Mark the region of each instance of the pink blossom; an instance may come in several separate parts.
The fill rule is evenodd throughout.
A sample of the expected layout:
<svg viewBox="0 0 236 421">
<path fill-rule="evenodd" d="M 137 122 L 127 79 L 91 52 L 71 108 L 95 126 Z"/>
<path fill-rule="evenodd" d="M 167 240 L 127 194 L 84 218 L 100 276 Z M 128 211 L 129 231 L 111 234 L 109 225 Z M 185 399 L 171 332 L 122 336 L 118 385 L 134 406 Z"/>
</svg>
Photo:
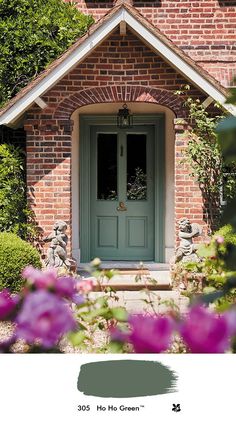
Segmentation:
<svg viewBox="0 0 236 421">
<path fill-rule="evenodd" d="M 82 293 L 86 294 L 93 290 L 94 283 L 93 279 L 89 278 L 88 278 L 86 279 L 85 279 L 78 281 L 76 287 L 79 292 Z"/>
<path fill-rule="evenodd" d="M 223 353 L 230 348 L 230 335 L 232 334 L 232 330 L 230 324 L 225 315 L 219 315 L 200 305 L 194 305 L 189 311 L 185 318 L 180 325 L 179 329 L 183 339 L 190 349 L 192 353 Z"/>
<path fill-rule="evenodd" d="M 21 310 L 16 320 L 17 324 L 16 331 L 17 338 L 21 338 L 25 340 L 29 343 L 39 342 L 41 346 L 48 348 L 56 344 L 63 334 L 74 329 L 76 325 L 72 312 L 67 304 L 64 300 L 49 292 L 44 290 L 40 290 L 29 294 L 26 297 Z"/>
<path fill-rule="evenodd" d="M 223 244 L 225 240 L 223 236 L 217 236 L 215 239 L 218 244 Z"/>
<path fill-rule="evenodd" d="M 131 332 L 129 335 L 129 340 L 133 345 L 134 349 L 136 353 L 159 353 L 166 350 L 170 345 L 173 331 L 174 327 L 174 323 L 173 319 L 168 316 L 145 316 L 140 314 L 138 315 L 131 315 L 129 318 L 129 323 L 131 328 Z"/>
<path fill-rule="evenodd" d="M 45 271 L 42 271 L 31 266 L 28 266 L 23 270 L 22 275 L 25 278 L 38 289 L 52 288 L 55 286 L 57 279 L 57 271 L 54 269 L 49 269 Z"/>
<path fill-rule="evenodd" d="M 18 296 L 16 295 L 11 295 L 10 291 L 7 289 L 3 289 L 0 293 L 0 319 L 4 319 L 11 314 L 19 300 Z"/>
</svg>

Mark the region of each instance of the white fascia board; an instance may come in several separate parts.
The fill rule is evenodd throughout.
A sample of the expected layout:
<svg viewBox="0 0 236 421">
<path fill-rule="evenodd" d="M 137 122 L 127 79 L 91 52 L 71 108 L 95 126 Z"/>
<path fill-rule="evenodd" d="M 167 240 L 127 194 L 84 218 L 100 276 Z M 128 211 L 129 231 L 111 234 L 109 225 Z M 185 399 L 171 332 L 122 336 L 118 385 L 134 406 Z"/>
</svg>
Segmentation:
<svg viewBox="0 0 236 421">
<path fill-rule="evenodd" d="M 54 85 L 75 66 L 97 47 L 124 19 L 124 9 L 119 9 L 112 17 L 112 18 L 102 25 L 83 42 L 78 47 L 75 51 L 74 51 L 64 60 L 47 76 L 29 92 L 17 102 L 0 117 L 0 125 L 5 124 L 6 125 L 13 122 L 26 110 L 30 107 L 37 98 L 41 96 L 50 88 Z"/>
<path fill-rule="evenodd" d="M 231 104 L 225 104 L 226 98 L 223 94 L 202 76 L 194 69 L 183 59 L 168 46 L 163 42 L 159 39 L 151 32 L 146 28 L 125 9 L 124 18 L 128 25 L 145 41 L 173 67 L 175 68 L 183 75 L 195 85 L 211 97 L 217 102 L 218 102 L 232 114 L 236 114 L 236 107 Z"/>
</svg>

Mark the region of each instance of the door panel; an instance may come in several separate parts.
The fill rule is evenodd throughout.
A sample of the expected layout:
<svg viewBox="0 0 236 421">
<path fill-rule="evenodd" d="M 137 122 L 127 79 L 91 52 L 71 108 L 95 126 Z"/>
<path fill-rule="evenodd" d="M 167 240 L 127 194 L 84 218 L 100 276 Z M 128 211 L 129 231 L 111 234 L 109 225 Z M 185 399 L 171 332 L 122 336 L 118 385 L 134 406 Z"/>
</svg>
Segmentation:
<svg viewBox="0 0 236 421">
<path fill-rule="evenodd" d="M 92 127 L 91 134 L 91 186 L 90 190 L 91 226 L 91 258 L 99 257 L 105 260 L 154 260 L 154 188 L 153 184 L 154 176 L 154 126 L 138 126 L 137 128 L 124 131 L 111 126 Z"/>
<path fill-rule="evenodd" d="M 126 247 L 143 247 L 143 248 L 147 246 L 147 217 L 127 217 L 126 220 L 126 226 L 127 242 Z"/>
<path fill-rule="evenodd" d="M 97 217 L 96 225 L 97 227 L 97 248 L 105 247 L 116 248 L 118 247 L 118 217 L 114 216 L 115 217 L 107 216 L 103 216 L 101 217 Z"/>
</svg>

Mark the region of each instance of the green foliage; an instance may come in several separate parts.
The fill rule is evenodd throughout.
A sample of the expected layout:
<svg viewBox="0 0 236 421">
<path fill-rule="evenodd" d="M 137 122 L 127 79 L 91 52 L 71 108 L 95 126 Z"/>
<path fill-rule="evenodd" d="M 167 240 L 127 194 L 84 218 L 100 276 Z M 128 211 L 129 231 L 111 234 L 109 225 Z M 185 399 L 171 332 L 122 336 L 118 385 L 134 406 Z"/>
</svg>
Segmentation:
<svg viewBox="0 0 236 421">
<path fill-rule="evenodd" d="M 100 265 L 101 263 L 100 259 L 95 258 L 86 269 L 96 281 L 97 286 L 99 291 L 103 292 L 103 295 L 97 298 L 88 292 L 86 295 L 86 301 L 76 307 L 76 313 L 80 331 L 69 332 L 68 339 L 73 347 L 77 347 L 81 352 L 85 351 L 91 353 L 123 352 L 123 345 L 117 345 L 119 350 L 112 344 L 110 344 L 110 329 L 113 328 L 119 324 L 123 325 L 127 321 L 128 317 L 127 310 L 123 307 L 115 305 L 119 299 L 116 292 L 107 283 L 117 272 L 110 270 L 101 269 Z M 82 280 L 86 283 L 86 278 Z M 97 346 L 97 341 L 99 341 L 99 346 Z M 105 285 L 103 285 L 103 281 L 105 281 Z"/>
<path fill-rule="evenodd" d="M 214 235 L 209 243 L 201 245 L 198 250 L 198 255 L 204 259 L 202 263 L 201 262 L 201 267 L 208 279 L 217 285 L 222 286 L 225 282 L 228 277 L 231 276 L 232 270 L 233 268 L 229 267 L 227 260 L 228 260 L 229 251 L 236 245 L 236 235 L 231 225 L 228 224 L 219 229 Z"/>
<path fill-rule="evenodd" d="M 86 16 L 79 12 L 72 3 L 66 3 L 61 0 L 0 0 L 0 107 L 13 96 L 24 86 L 50 63 L 61 54 L 79 37 L 84 34 L 93 20 L 91 16 Z"/>
<path fill-rule="evenodd" d="M 21 276 L 22 271 L 25 267 L 29 265 L 33 266 L 37 268 L 41 268 L 40 256 L 37 250 L 14 234 L 10 233 L 0 233 L 0 290 L 4 288 L 9 288 L 13 292 L 19 292 L 25 282 Z"/>
<path fill-rule="evenodd" d="M 227 162 L 225 161 L 220 148 L 216 131 L 216 127 L 223 117 L 223 115 L 211 116 L 197 98 L 197 100 L 187 96 L 185 101 L 185 105 L 188 109 L 189 115 L 189 122 L 192 128 L 188 132 L 189 141 L 186 149 L 184 153 L 185 155 L 184 161 L 190 166 L 190 175 L 194 177 L 198 183 L 202 192 L 206 217 L 208 225 L 213 232 L 219 227 L 222 209 L 220 197 L 223 184 L 224 186 L 224 191 L 228 200 L 234 197 L 236 190 L 236 178 L 232 172 L 236 171 L 236 166 L 235 162 L 231 162 L 230 170 L 226 166 Z M 186 91 L 190 88 L 187 86 L 184 91 L 177 91 L 177 95 L 186 95 Z M 222 175 L 227 172 L 227 179 Z"/>
<path fill-rule="evenodd" d="M 236 234 L 236 218 L 235 214 L 236 202 L 236 197 L 234 196 L 233 200 L 228 203 L 226 208 L 224 211 L 222 220 L 228 226 L 221 230 L 219 234 L 226 240 L 217 247 L 215 255 L 218 267 L 216 271 L 215 276 L 211 274 L 209 276 L 209 281 L 215 281 L 217 287 L 221 286 L 221 289 L 204 296 L 202 300 L 206 303 L 209 303 L 218 300 L 220 309 L 223 310 L 231 303 L 231 301 L 235 303 L 236 291 L 236 244 L 235 240 Z M 218 124 L 216 131 L 218 133 L 219 143 L 224 158 L 227 164 L 234 165 L 236 154 L 235 146 L 236 140 L 236 118 L 232 116 L 228 117 Z M 231 93 L 228 102 L 232 103 L 236 103 L 236 89 L 231 89 Z"/>
<path fill-rule="evenodd" d="M 235 140 L 236 136 L 236 117 L 232 116 L 231 116 L 219 122 L 217 129 L 218 134 L 221 146 L 222 146 L 223 153 L 225 160 L 226 163 L 231 163 L 232 160 L 236 160 L 236 144 Z"/>
<path fill-rule="evenodd" d="M 197 253 L 201 260 L 200 262 L 192 262 L 186 263 L 180 262 L 176 264 L 172 276 L 174 281 L 174 285 L 179 286 L 182 284 L 187 292 L 183 294 L 191 297 L 195 294 L 204 292 L 207 296 L 207 300 L 212 301 L 216 301 L 217 308 L 221 310 L 225 309 L 235 301 L 236 295 L 235 285 L 233 280 L 236 275 L 236 259 L 233 260 L 232 265 L 229 264 L 229 259 L 231 256 L 231 250 L 235 248 L 236 244 L 236 234 L 231 225 L 227 224 L 219 229 L 212 237 L 208 243 L 200 244 L 198 247 Z M 232 286 L 229 288 L 229 283 Z"/>
<path fill-rule="evenodd" d="M 20 149 L 8 144 L 2 144 L 0 147 L 0 231 L 8 231 L 13 232 L 24 239 L 31 237 L 35 232 L 33 224 L 27 223 L 27 221 L 33 216 L 27 206 L 26 195 L 26 185 L 24 177 L 24 162 L 22 153 Z"/>
</svg>

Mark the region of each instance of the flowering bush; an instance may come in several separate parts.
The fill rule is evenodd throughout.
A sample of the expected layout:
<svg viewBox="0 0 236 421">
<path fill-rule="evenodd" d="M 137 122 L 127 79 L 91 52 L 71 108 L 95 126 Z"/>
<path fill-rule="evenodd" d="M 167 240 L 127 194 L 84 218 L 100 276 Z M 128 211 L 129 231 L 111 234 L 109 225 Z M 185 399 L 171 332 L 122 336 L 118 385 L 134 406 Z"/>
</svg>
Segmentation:
<svg viewBox="0 0 236 421">
<path fill-rule="evenodd" d="M 58 277 L 56 271 L 52 269 L 43 272 L 28 266 L 23 272 L 23 276 L 27 280 L 24 288 L 18 295 L 11 295 L 7 289 L 0 291 L 0 320 L 12 322 L 14 329 L 12 336 L 0 344 L 0 352 L 13 352 L 14 346 L 18 340 L 23 340 L 27 347 L 27 352 L 60 352 L 59 342 L 65 334 L 73 346 L 77 347 L 82 345 L 87 346 L 98 329 L 105 331 L 109 340 L 109 331 L 111 336 L 111 341 L 108 340 L 106 348 L 97 349 L 98 352 L 104 351 L 150 353 L 170 352 L 174 341 L 178 336 L 185 345 L 187 352 L 198 353 L 220 353 L 232 351 L 232 346 L 236 332 L 236 311 L 234 306 L 222 314 L 218 314 L 200 302 L 191 306 L 186 314 L 182 316 L 173 310 L 164 315 L 159 314 L 153 315 L 138 314 L 128 315 L 123 307 L 111 307 L 106 296 L 93 300 L 89 296 L 93 286 L 93 280 L 76 278 L 65 276 Z"/>
<path fill-rule="evenodd" d="M 124 343 L 129 342 L 136 353 L 158 353 L 169 350 L 177 334 L 185 344 L 188 351 L 194 353 L 223 353 L 230 350 L 232 341 L 236 332 L 236 311 L 233 309 L 229 312 L 220 315 L 210 310 L 201 304 L 198 304 L 191 307 L 186 315 L 179 319 L 172 315 L 146 316 L 141 314 L 132 316 L 128 319 L 128 323 L 129 331 L 124 332 L 114 328 L 111 333 L 112 341 L 120 343 Z"/>
<path fill-rule="evenodd" d="M 230 348 L 231 338 L 235 332 L 226 313 L 221 315 L 217 314 L 202 306 L 193 306 L 189 311 L 185 319 L 179 324 L 179 331 L 182 336 L 184 341 L 193 353 L 222 353 L 228 351 Z"/>
<path fill-rule="evenodd" d="M 58 341 L 62 335 L 76 328 L 76 322 L 73 316 L 72 312 L 67 303 L 57 296 L 47 291 L 41 290 L 28 294 L 25 299 L 20 312 L 15 320 L 16 322 L 16 338 L 22 339 L 31 344 L 38 342 L 42 347 L 47 348 L 53 347 Z"/>
<path fill-rule="evenodd" d="M 18 301 L 18 297 L 10 294 L 9 290 L 8 289 L 4 289 L 1 293 L 0 291 L 0 319 L 4 320 L 6 317 L 10 317 L 9 316 L 15 308 Z"/>
<path fill-rule="evenodd" d="M 5 289 L 0 292 L 0 320 L 10 320 L 14 325 L 14 331 L 11 338 L 0 344 L 0 351 L 11 352 L 11 346 L 19 339 L 23 339 L 30 348 L 38 347 L 41 351 L 57 346 L 59 341 L 64 334 L 76 330 L 77 326 L 75 315 L 71 307 L 71 302 L 83 303 L 84 299 L 77 290 L 77 283 L 76 279 L 69 277 L 57 277 L 56 271 L 52 269 L 44 272 L 32 267 L 28 267 L 23 271 L 22 275 L 27 281 L 22 291 L 16 295 L 11 295 L 9 290 Z"/>
<path fill-rule="evenodd" d="M 131 329 L 131 332 L 127 334 L 127 341 L 131 343 L 134 347 L 134 351 L 138 353 L 159 353 L 166 350 L 170 346 L 171 342 L 174 323 L 173 319 L 167 316 L 158 317 L 146 316 L 139 314 L 137 315 L 131 315 L 128 320 L 129 325 Z"/>
<path fill-rule="evenodd" d="M 112 291 L 106 296 L 95 299 L 91 299 L 89 295 L 94 286 L 94 279 L 90 278 L 86 279 L 68 276 L 58 276 L 56 270 L 52 269 L 41 271 L 30 266 L 24 269 L 21 276 L 26 279 L 24 287 L 19 293 L 14 295 L 7 289 L 3 289 L 0 293 L 0 321 L 10 321 L 14 329 L 11 337 L 4 341 L 0 342 L 0 352 L 15 352 L 14 346 L 20 340 L 24 342 L 26 352 L 60 352 L 60 340 L 66 335 L 67 339 L 74 347 L 83 346 L 87 340 L 90 345 L 92 351 L 94 333 L 99 329 L 107 331 L 107 338 L 109 337 L 108 332 L 110 326 L 115 326 L 118 321 L 126 320 L 126 314 L 125 309 L 119 307 L 111 308 L 109 305 L 109 299 L 114 298 Z M 98 267 L 96 260 L 92 267 L 97 271 Z"/>
</svg>

